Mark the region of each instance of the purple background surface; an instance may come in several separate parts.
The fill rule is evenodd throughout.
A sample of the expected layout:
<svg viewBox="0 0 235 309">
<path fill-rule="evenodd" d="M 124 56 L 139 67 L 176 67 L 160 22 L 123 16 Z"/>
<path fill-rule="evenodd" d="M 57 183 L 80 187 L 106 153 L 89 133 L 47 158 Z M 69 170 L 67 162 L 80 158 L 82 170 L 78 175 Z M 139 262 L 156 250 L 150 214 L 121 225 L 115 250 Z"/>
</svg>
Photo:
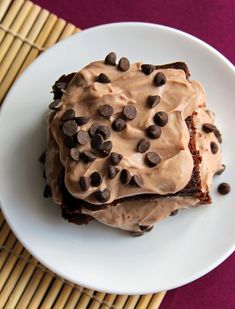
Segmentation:
<svg viewBox="0 0 235 309">
<path fill-rule="evenodd" d="M 140 21 L 157 23 L 173 27 L 184 31 L 196 36 L 210 44 L 222 53 L 235 65 L 235 0 L 144 0 L 108 0 L 92 0 L 33 0 L 34 2 L 83 29 L 93 26 L 106 23 L 125 21 Z M 224 263 L 208 274 L 192 283 L 168 292 L 161 306 L 161 309 L 189 309 L 200 308 L 226 309 L 235 308 L 235 253 L 224 262 Z"/>
</svg>

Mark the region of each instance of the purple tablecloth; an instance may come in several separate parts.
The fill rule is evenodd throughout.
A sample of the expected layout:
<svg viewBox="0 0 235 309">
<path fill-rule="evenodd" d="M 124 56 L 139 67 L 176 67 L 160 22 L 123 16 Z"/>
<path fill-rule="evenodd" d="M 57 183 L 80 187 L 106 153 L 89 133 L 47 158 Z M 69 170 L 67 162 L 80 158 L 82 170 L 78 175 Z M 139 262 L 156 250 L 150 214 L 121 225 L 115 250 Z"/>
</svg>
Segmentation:
<svg viewBox="0 0 235 309">
<path fill-rule="evenodd" d="M 184 31 L 196 36 L 210 44 L 226 56 L 231 62 L 235 64 L 235 0 L 227 0 L 154 0 L 108 0 L 68 0 L 33 0 L 34 2 L 83 29 L 93 26 L 106 23 L 125 21 L 143 21 L 161 24 L 173 27 Z M 161 306 L 161 309 L 207 308 L 220 309 L 235 308 L 235 253 L 224 262 L 224 263 L 202 278 L 192 283 L 177 289 L 168 292 Z"/>
</svg>

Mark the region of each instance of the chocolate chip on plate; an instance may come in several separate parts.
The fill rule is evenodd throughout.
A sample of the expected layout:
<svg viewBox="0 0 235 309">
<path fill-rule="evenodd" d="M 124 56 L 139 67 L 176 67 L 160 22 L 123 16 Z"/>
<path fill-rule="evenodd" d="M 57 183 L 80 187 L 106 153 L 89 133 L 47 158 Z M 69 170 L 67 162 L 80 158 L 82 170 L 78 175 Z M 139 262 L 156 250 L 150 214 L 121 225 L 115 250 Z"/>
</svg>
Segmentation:
<svg viewBox="0 0 235 309">
<path fill-rule="evenodd" d="M 218 145 L 214 142 L 212 141 L 210 144 L 211 151 L 214 155 L 215 154 L 218 152 Z"/>
<path fill-rule="evenodd" d="M 84 151 L 81 155 L 83 160 L 87 163 L 89 162 L 93 162 L 96 158 L 96 156 L 93 152 L 89 151 Z"/>
<path fill-rule="evenodd" d="M 89 135 L 88 135 L 87 131 L 83 130 L 80 130 L 77 134 L 77 140 L 80 145 L 84 145 L 88 143 L 89 139 Z"/>
<path fill-rule="evenodd" d="M 148 137 L 152 139 L 156 139 L 160 137 L 161 135 L 161 127 L 160 127 L 156 125 L 152 125 L 150 126 L 146 129 L 146 133 Z"/>
<path fill-rule="evenodd" d="M 150 75 L 155 69 L 155 66 L 150 64 L 142 64 L 141 67 L 142 72 L 146 75 Z"/>
<path fill-rule="evenodd" d="M 221 183 L 218 187 L 217 189 L 220 194 L 224 195 L 229 193 L 231 189 L 230 185 L 227 183 Z"/>
<path fill-rule="evenodd" d="M 78 148 L 76 147 L 72 148 L 70 150 L 70 157 L 75 161 L 79 161 L 80 159 L 80 152 Z"/>
<path fill-rule="evenodd" d="M 137 175 L 133 175 L 131 179 L 131 184 L 136 186 L 139 187 L 143 187 L 144 184 L 142 178 L 141 178 Z"/>
<path fill-rule="evenodd" d="M 110 159 L 112 164 L 114 165 L 118 165 L 122 159 L 123 157 L 121 154 L 114 152 L 113 151 L 110 155 Z"/>
<path fill-rule="evenodd" d="M 70 120 L 66 121 L 63 125 L 62 129 L 64 134 L 68 136 L 72 136 L 76 134 L 77 132 L 78 127 L 75 121 L 73 120 Z"/>
<path fill-rule="evenodd" d="M 110 191 L 107 189 L 102 190 L 104 191 L 99 190 L 95 192 L 95 196 L 98 201 L 102 203 L 104 203 L 108 201 L 110 197 Z"/>
<path fill-rule="evenodd" d="M 123 57 L 119 60 L 118 67 L 121 71 L 126 71 L 128 70 L 130 66 L 130 62 L 129 61 L 126 57 Z"/>
<path fill-rule="evenodd" d="M 105 141 L 101 146 L 99 150 L 100 150 L 101 155 L 106 157 L 107 155 L 108 157 L 112 149 L 112 145 L 113 146 L 111 141 Z"/>
<path fill-rule="evenodd" d="M 170 215 L 170 216 L 174 216 L 178 213 L 178 209 L 177 209 L 173 211 L 172 211 Z"/>
<path fill-rule="evenodd" d="M 99 106 L 98 110 L 100 115 L 106 118 L 110 118 L 108 117 L 112 116 L 113 112 L 113 107 L 107 104 L 102 104 L 104 105 Z"/>
<path fill-rule="evenodd" d="M 138 144 L 137 147 L 137 151 L 141 153 L 145 153 L 150 147 L 150 142 L 146 139 L 141 139 Z"/>
<path fill-rule="evenodd" d="M 164 73 L 160 72 L 159 72 L 155 75 L 154 80 L 154 82 L 155 86 L 159 87 L 165 84 L 166 82 L 166 77 Z"/>
<path fill-rule="evenodd" d="M 95 149 L 101 149 L 102 143 L 103 145 L 104 140 L 101 134 L 95 134 L 91 139 L 91 147 Z"/>
<path fill-rule="evenodd" d="M 147 104 L 149 108 L 153 108 L 160 103 L 160 101 L 161 97 L 157 95 L 151 96 L 153 95 L 150 95 L 147 100 Z"/>
<path fill-rule="evenodd" d="M 75 120 L 78 126 L 81 126 L 88 123 L 90 119 L 88 118 L 90 117 L 85 117 L 79 116 L 81 117 L 76 117 Z"/>
<path fill-rule="evenodd" d="M 168 117 L 167 113 L 166 113 L 162 111 L 161 111 L 159 112 L 158 112 L 155 114 L 153 119 L 154 119 L 155 124 L 162 127 L 166 125 L 168 121 Z"/>
<path fill-rule="evenodd" d="M 96 80 L 98 81 L 96 82 L 105 83 L 110 83 L 111 81 L 107 75 L 103 73 L 100 73 Z"/>
<path fill-rule="evenodd" d="M 111 131 L 109 127 L 107 126 L 101 125 L 103 126 L 99 126 L 96 131 L 96 134 L 101 134 L 103 136 L 104 140 L 108 139 L 110 137 L 111 133 Z"/>
<path fill-rule="evenodd" d="M 54 110 L 58 110 L 59 108 L 59 107 L 61 100 L 59 99 L 57 99 L 53 101 L 49 104 L 49 109 Z"/>
<path fill-rule="evenodd" d="M 113 121 L 112 126 L 113 130 L 120 132 L 121 131 L 126 127 L 126 121 L 123 119 L 119 117 L 117 118 Z"/>
<path fill-rule="evenodd" d="M 105 58 L 105 62 L 104 60 L 105 64 L 116 66 L 114 65 L 116 65 L 116 54 L 114 52 L 110 52 Z"/>
<path fill-rule="evenodd" d="M 112 179 L 117 175 L 120 170 L 120 169 L 112 165 L 109 165 L 108 168 L 108 176 L 111 180 Z"/>
<path fill-rule="evenodd" d="M 75 118 L 75 111 L 72 109 L 67 109 L 69 110 L 65 111 L 61 117 L 62 122 L 63 121 L 72 120 Z"/>
<path fill-rule="evenodd" d="M 98 123 L 93 123 L 90 128 L 89 131 L 89 132 L 91 136 L 95 135 L 97 130 L 101 125 Z"/>
<path fill-rule="evenodd" d="M 128 105 L 124 107 L 123 112 L 124 118 L 127 120 L 132 120 L 136 117 L 137 113 L 137 111 L 135 107 L 131 105 Z"/>
<path fill-rule="evenodd" d="M 47 183 L 44 189 L 43 195 L 46 199 L 47 198 L 52 196 L 52 192 L 50 187 Z"/>
<path fill-rule="evenodd" d="M 79 184 L 82 191 L 87 191 L 89 189 L 90 183 L 91 182 L 90 177 L 81 176 L 79 180 Z"/>
<path fill-rule="evenodd" d="M 161 159 L 157 153 L 153 152 L 148 152 L 146 156 L 146 162 L 148 166 L 153 167 L 160 163 Z"/>
<path fill-rule="evenodd" d="M 98 187 L 102 182 L 102 178 L 99 172 L 93 172 L 90 176 L 91 181 L 91 185 L 95 187 Z"/>
<path fill-rule="evenodd" d="M 131 179 L 131 175 L 129 171 L 127 169 L 123 169 L 121 172 L 120 177 L 121 182 L 126 185 L 130 183 Z"/>
</svg>

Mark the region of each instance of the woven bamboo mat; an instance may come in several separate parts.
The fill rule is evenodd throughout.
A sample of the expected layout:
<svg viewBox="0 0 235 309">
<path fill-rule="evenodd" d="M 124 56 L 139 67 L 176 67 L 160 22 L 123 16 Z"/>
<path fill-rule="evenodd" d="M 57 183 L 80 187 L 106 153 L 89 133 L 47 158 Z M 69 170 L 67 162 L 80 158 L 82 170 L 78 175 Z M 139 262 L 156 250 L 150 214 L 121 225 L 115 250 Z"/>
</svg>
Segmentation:
<svg viewBox="0 0 235 309">
<path fill-rule="evenodd" d="M 0 308 L 33 308 L 49 308 L 108 309 L 108 308 L 119 309 L 123 308 L 128 309 L 157 309 L 163 298 L 166 292 L 141 296 L 115 295 L 102 293 L 81 287 L 68 282 L 51 272 L 33 258 L 15 237 L 0 211 Z M 42 52 L 57 42 L 81 30 L 61 19 L 29 1 L 19 0 L 0 0 L 0 105 L 14 81 L 35 58 Z"/>
</svg>

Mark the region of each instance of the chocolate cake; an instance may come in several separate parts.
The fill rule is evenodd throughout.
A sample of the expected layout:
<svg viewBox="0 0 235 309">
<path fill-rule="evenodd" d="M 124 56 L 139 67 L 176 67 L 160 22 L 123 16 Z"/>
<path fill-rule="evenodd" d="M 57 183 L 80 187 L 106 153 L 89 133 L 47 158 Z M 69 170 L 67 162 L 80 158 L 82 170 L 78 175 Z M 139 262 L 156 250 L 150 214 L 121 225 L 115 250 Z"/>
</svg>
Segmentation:
<svg viewBox="0 0 235 309">
<path fill-rule="evenodd" d="M 106 56 L 105 60 L 93 62 L 77 73 L 61 76 L 53 86 L 54 101 L 49 105 L 50 111 L 48 118 L 48 140 L 45 159 L 45 172 L 47 181 L 44 196 L 52 195 L 54 202 L 62 208 L 62 217 L 77 224 L 85 224 L 94 219 L 111 226 L 127 230 L 137 235 L 150 230 L 154 223 L 165 217 L 176 214 L 179 209 L 211 203 L 209 192 L 214 174 L 222 172 L 221 154 L 220 145 L 222 141 L 220 133 L 214 124 L 214 114 L 206 109 L 205 91 L 199 82 L 189 80 L 190 74 L 187 65 L 182 62 L 160 65 L 154 65 L 138 63 L 130 64 L 127 58 L 122 57 L 116 65 L 116 54 L 112 52 Z"/>
</svg>

